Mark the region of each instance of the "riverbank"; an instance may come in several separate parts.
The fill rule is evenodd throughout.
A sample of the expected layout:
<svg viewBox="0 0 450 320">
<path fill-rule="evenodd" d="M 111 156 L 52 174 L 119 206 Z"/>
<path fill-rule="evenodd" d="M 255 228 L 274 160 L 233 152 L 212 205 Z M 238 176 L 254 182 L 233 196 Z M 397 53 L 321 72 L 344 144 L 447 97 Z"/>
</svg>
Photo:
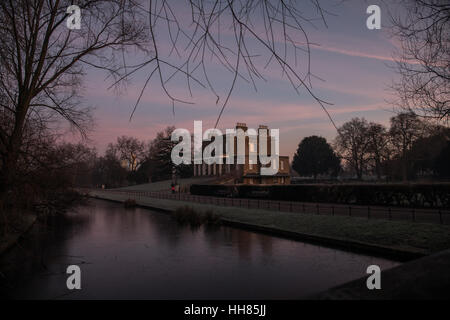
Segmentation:
<svg viewBox="0 0 450 320">
<path fill-rule="evenodd" d="M 57 193 L 52 193 L 52 197 L 48 197 L 35 202 L 31 209 L 15 209 L 15 211 L 10 211 L 11 218 L 8 226 L 6 235 L 0 237 L 0 256 L 16 244 L 24 234 L 28 232 L 38 219 L 43 219 L 50 216 L 55 216 L 65 212 L 70 208 L 85 201 L 86 197 L 77 191 L 73 190 L 67 190 Z"/>
<path fill-rule="evenodd" d="M 311 297 L 311 299 L 334 300 L 385 300 L 402 299 L 439 300 L 446 300 L 450 299 L 450 272 L 450 250 L 446 250 L 441 252 L 409 262 L 405 264 L 386 270 L 381 272 L 381 290 L 368 290 L 366 285 L 367 277 L 358 279 L 328 290 L 318 295 Z"/>
<path fill-rule="evenodd" d="M 13 232 L 9 232 L 4 236 L 0 238 L 0 256 L 16 244 L 22 235 L 24 234 L 33 226 L 37 219 L 36 215 L 29 214 L 23 216 L 22 220 L 19 226 L 15 226 Z"/>
<path fill-rule="evenodd" d="M 364 218 L 337 216 L 329 216 L 272 211 L 259 209 L 250 209 L 202 204 L 183 201 L 160 199 L 145 197 L 137 198 L 135 200 L 137 205 L 165 212 L 173 212 L 179 207 L 187 205 L 199 211 L 211 210 L 220 217 L 223 224 L 229 225 L 297 240 L 312 242 L 353 251 L 363 252 L 386 257 L 400 261 L 405 261 L 421 257 L 450 248 L 450 226 L 433 224 L 380 220 L 369 220 Z M 129 198 L 126 194 L 109 193 L 99 190 L 91 190 L 90 196 L 112 201 L 123 202 Z"/>
</svg>

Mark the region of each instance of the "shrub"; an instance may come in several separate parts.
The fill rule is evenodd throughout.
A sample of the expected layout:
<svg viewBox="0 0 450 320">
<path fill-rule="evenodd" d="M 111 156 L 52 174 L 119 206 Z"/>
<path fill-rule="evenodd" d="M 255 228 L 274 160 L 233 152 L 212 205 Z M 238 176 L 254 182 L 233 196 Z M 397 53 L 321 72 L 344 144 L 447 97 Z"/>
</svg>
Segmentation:
<svg viewBox="0 0 450 320">
<path fill-rule="evenodd" d="M 218 225 L 220 222 L 220 218 L 216 215 L 210 210 L 203 213 L 197 211 L 191 207 L 187 206 L 177 208 L 173 213 L 173 216 L 180 225 L 185 225 L 189 224 L 192 227 L 199 227 L 203 224 L 210 225 Z"/>
</svg>

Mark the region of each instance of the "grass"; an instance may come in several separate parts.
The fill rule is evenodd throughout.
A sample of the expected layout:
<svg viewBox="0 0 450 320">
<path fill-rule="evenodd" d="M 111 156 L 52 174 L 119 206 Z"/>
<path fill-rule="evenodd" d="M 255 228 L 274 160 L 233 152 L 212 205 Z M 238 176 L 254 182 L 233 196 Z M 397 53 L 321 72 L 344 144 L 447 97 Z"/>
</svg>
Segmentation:
<svg viewBox="0 0 450 320">
<path fill-rule="evenodd" d="M 358 242 L 387 247 L 399 250 L 429 254 L 450 248 L 450 226 L 430 223 L 417 223 L 406 221 L 392 221 L 377 219 L 369 220 L 365 218 L 338 216 L 330 216 L 310 214 L 294 213 L 232 207 L 224 207 L 173 200 L 144 198 L 137 203 L 172 211 L 181 206 L 189 206 L 196 210 L 205 212 L 209 210 L 222 219 L 305 234 Z M 114 200 L 125 200 L 126 196 L 116 195 L 108 195 L 98 194 L 103 198 Z"/>
</svg>

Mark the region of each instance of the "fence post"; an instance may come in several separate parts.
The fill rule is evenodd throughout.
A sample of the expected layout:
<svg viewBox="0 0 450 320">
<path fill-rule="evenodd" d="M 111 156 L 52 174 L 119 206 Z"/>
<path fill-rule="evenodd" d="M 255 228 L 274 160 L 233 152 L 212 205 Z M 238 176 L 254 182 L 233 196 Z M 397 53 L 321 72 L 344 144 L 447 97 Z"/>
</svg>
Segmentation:
<svg viewBox="0 0 450 320">
<path fill-rule="evenodd" d="M 351 207 L 351 206 L 348 207 L 349 211 L 349 216 L 351 216 L 351 210 L 352 212 Z"/>
</svg>

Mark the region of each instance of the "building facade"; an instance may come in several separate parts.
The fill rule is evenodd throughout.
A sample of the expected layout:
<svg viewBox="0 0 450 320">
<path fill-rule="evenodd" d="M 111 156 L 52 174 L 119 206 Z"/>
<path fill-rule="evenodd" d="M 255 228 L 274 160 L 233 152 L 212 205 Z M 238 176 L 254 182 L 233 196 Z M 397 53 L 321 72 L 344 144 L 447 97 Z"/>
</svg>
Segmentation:
<svg viewBox="0 0 450 320">
<path fill-rule="evenodd" d="M 194 176 L 222 176 L 230 178 L 234 183 L 253 184 L 290 184 L 290 173 L 289 156 L 279 156 L 278 173 L 274 175 L 261 175 L 261 169 L 264 165 L 260 163 L 258 156 L 254 164 L 249 157 L 250 152 L 255 152 L 259 154 L 259 145 L 251 142 L 249 137 L 245 135 L 245 164 L 237 164 L 237 138 L 234 136 L 234 159 L 233 164 L 226 164 L 226 158 L 227 156 L 225 151 L 226 141 L 226 136 L 223 134 L 224 157 L 223 164 L 213 164 L 209 165 L 205 163 L 193 165 Z M 242 129 L 245 133 L 248 129 L 245 123 L 237 123 L 236 129 Z M 269 135 L 267 135 L 267 146 L 268 154 L 270 157 L 271 144 L 271 140 Z M 268 130 L 267 126 L 260 125 L 257 131 L 259 136 L 260 130 Z M 256 140 L 259 141 L 259 137 L 258 135 Z M 204 149 L 206 144 L 202 145 Z"/>
</svg>

